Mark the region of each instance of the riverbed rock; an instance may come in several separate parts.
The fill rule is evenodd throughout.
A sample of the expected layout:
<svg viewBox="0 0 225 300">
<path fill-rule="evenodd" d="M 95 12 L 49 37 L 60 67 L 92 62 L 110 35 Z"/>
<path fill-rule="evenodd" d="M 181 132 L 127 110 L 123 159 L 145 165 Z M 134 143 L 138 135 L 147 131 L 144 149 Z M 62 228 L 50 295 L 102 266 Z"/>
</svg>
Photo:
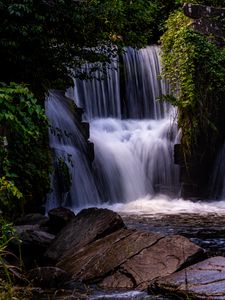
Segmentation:
<svg viewBox="0 0 225 300">
<path fill-rule="evenodd" d="M 44 256 L 52 260 L 57 261 L 63 257 L 69 249 L 73 249 L 74 253 L 82 247 L 110 234 L 120 229 L 125 227 L 121 217 L 116 213 L 107 209 L 89 208 L 81 211 L 75 218 L 71 220 L 67 226 L 63 228 L 51 245 Z"/>
<path fill-rule="evenodd" d="M 71 220 L 75 218 L 75 216 L 74 212 L 67 208 L 63 207 L 56 207 L 58 208 L 51 209 L 48 213 L 49 219 L 47 223 L 48 228 L 51 233 L 55 234 L 59 233 L 59 231 L 67 225 Z"/>
<path fill-rule="evenodd" d="M 18 249 L 21 248 L 21 250 L 23 261 L 26 267 L 29 268 L 42 261 L 43 257 L 43 255 L 48 247 L 52 242 L 56 236 L 41 230 L 39 225 L 23 225 L 21 226 L 15 226 L 15 229 L 18 234 L 18 239 L 14 239 L 12 242 L 12 247 L 15 251 L 15 252 L 19 254 L 20 250 Z"/>
<path fill-rule="evenodd" d="M 27 246 L 31 245 L 34 247 L 36 247 L 45 249 L 46 248 L 51 244 L 55 237 L 55 235 L 47 233 L 47 232 L 41 230 L 39 226 L 40 225 L 22 225 L 20 226 L 15 226 L 15 229 L 18 234 L 18 236 L 24 246 L 27 245 Z"/>
<path fill-rule="evenodd" d="M 180 296 L 190 297 L 190 299 L 200 299 L 221 300 L 225 300 L 225 257 L 217 256 L 219 257 L 213 257 L 191 266 L 184 269 L 171 275 L 161 278 L 159 278 L 151 282 L 149 286 L 149 292 L 155 293 L 160 291 L 161 292 L 172 294 Z"/>
<path fill-rule="evenodd" d="M 178 270 L 181 266 L 194 260 L 203 253 L 202 249 L 184 237 L 180 236 L 164 236 L 157 233 L 142 231 L 131 229 L 121 229 L 121 230 L 87 245 L 78 251 L 71 249 L 67 252 L 65 257 L 59 262 L 57 266 L 65 270 L 71 275 L 74 280 L 81 280 L 86 283 L 99 282 L 101 287 L 108 288 L 145 289 L 148 285 L 149 281 L 160 276 L 164 276 L 172 273 Z"/>
<path fill-rule="evenodd" d="M 34 225 L 38 224 L 40 225 L 46 222 L 48 219 L 47 217 L 41 214 L 37 213 L 32 213 L 25 215 L 17 219 L 14 224 L 18 226 L 21 225 Z"/>
<path fill-rule="evenodd" d="M 27 274 L 27 278 L 36 286 L 38 286 L 44 288 L 58 288 L 63 287 L 65 283 L 70 279 L 69 275 L 63 270 L 59 268 L 55 267 L 40 267 L 30 270 Z"/>
</svg>

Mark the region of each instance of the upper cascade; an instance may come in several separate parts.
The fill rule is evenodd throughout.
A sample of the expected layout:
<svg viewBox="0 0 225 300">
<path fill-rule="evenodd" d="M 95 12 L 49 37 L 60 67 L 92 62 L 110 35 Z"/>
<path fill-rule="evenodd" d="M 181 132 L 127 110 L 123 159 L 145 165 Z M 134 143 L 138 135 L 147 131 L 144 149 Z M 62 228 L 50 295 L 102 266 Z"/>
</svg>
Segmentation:
<svg viewBox="0 0 225 300">
<path fill-rule="evenodd" d="M 125 78 L 125 117 L 135 119 L 155 119 L 155 120 L 164 118 L 169 109 L 169 105 L 164 102 L 160 101 L 161 96 L 168 93 L 168 86 L 165 81 L 160 79 L 161 70 L 159 53 L 161 49 L 157 46 L 147 46 L 149 47 L 138 50 L 128 47 L 123 55 Z"/>
<path fill-rule="evenodd" d="M 129 47 L 124 49 L 122 68 L 119 64 L 119 57 L 116 58 L 106 67 L 104 79 L 102 79 L 103 70 L 98 70 L 93 74 L 94 80 L 90 79 L 88 80 L 74 79 L 74 84 L 75 88 L 70 90 L 68 94 L 75 100 L 78 106 L 84 108 L 86 119 L 105 118 L 107 117 L 135 119 L 161 119 L 166 115 L 169 109 L 169 105 L 160 101 L 161 95 L 168 93 L 168 87 L 164 80 L 159 79 L 161 70 L 159 56 L 160 47 L 156 46 L 149 46 L 146 48 L 138 50 Z M 93 66 L 90 64 L 86 64 L 82 67 L 83 71 L 87 71 Z"/>
</svg>

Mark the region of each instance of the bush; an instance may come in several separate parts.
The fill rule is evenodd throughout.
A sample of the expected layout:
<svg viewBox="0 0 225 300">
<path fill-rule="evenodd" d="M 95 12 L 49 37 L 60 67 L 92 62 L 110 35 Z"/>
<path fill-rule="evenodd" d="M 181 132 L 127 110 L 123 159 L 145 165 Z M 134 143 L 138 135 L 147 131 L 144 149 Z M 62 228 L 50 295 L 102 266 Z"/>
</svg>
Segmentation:
<svg viewBox="0 0 225 300">
<path fill-rule="evenodd" d="M 48 126 L 46 117 L 43 108 L 37 104 L 37 101 L 26 85 L 20 85 L 12 83 L 9 85 L 0 84 L 0 137 L 1 141 L 0 148 L 0 209 L 5 213 L 19 213 L 23 208 L 23 203 L 29 203 L 30 206 L 39 206 L 49 188 L 50 158 L 47 135 L 48 133 Z"/>
</svg>

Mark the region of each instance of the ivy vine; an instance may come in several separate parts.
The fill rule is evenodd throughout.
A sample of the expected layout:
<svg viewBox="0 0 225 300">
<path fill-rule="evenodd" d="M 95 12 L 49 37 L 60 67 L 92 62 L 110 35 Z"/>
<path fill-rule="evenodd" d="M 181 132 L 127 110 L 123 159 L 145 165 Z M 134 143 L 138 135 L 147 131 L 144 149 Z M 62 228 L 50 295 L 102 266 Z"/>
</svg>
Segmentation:
<svg viewBox="0 0 225 300">
<path fill-rule="evenodd" d="M 165 99 L 170 102 L 178 108 L 178 120 L 179 126 L 182 130 L 182 138 L 181 143 L 185 156 L 195 153 L 196 159 L 202 159 L 206 153 L 209 158 L 214 157 L 218 145 L 224 138 L 225 130 L 224 125 L 225 101 L 225 47 L 220 47 L 216 44 L 213 36 L 206 37 L 194 31 L 191 27 L 191 20 L 180 11 L 178 11 L 171 15 L 167 22 L 167 30 L 161 38 L 162 46 L 162 52 L 163 74 L 170 84 L 171 88 L 171 95 L 166 95 Z"/>
</svg>

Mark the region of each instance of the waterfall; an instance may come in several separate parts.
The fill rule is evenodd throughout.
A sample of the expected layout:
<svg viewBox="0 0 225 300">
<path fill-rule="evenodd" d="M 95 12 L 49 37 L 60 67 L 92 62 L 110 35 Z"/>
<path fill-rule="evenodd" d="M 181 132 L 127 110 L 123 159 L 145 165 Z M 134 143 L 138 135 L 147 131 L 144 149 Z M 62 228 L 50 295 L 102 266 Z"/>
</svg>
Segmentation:
<svg viewBox="0 0 225 300">
<path fill-rule="evenodd" d="M 74 88 L 70 89 L 68 95 L 75 100 L 78 106 L 84 109 L 85 115 L 84 117 L 89 120 L 95 118 L 105 117 L 109 117 L 121 118 L 120 88 L 119 65 L 119 59 L 117 56 L 111 63 L 107 63 L 106 66 L 99 69 L 92 73 L 93 79 L 86 80 L 78 79 L 74 79 Z M 91 64 L 84 64 L 82 68 L 81 73 L 89 73 L 89 71 L 94 66 Z"/>
<path fill-rule="evenodd" d="M 161 69 L 159 59 L 159 47 L 155 46 L 151 46 L 138 51 L 132 48 L 127 48 L 123 56 L 124 63 L 125 77 L 126 106 L 126 117 L 131 118 L 140 119 L 144 118 L 159 119 L 163 118 L 169 107 L 167 103 L 157 101 L 162 95 L 168 93 L 168 87 L 165 82 L 166 81 L 159 80 Z"/>
<path fill-rule="evenodd" d="M 75 122 L 73 113 L 71 107 L 71 105 L 62 93 L 58 91 L 50 91 L 45 103 L 46 105 L 46 112 L 51 126 L 49 132 L 50 147 L 53 151 L 54 163 L 54 171 L 51 178 L 53 191 L 47 196 L 46 210 L 59 206 L 80 207 L 87 206 L 93 203 L 98 203 L 99 197 L 97 189 L 95 185 L 90 164 L 87 159 L 87 146 L 84 138 Z M 63 169 L 69 174 L 62 173 L 63 163 L 65 163 L 67 167 Z M 70 183 L 66 182 L 71 180 L 71 187 Z"/>
<path fill-rule="evenodd" d="M 101 80 L 104 70 L 96 70 L 93 75 L 94 80 L 88 80 L 74 79 L 74 89 L 70 90 L 69 94 L 76 102 L 78 106 L 83 108 L 88 119 L 112 117 L 121 119 L 121 117 L 132 119 L 161 119 L 169 112 L 169 106 L 167 103 L 158 101 L 160 97 L 168 92 L 168 87 L 164 80 L 159 80 L 161 69 L 159 59 L 159 46 L 150 46 L 143 49 L 137 50 L 129 47 L 125 49 L 123 56 L 123 71 L 119 66 L 119 57 L 115 58 L 110 65 L 108 64 L 105 77 Z M 121 95 L 120 85 L 120 81 L 125 81 L 125 95 Z M 82 72 L 87 72 L 92 68 L 92 64 L 85 64 L 82 68 Z M 124 73 L 124 78 L 121 78 L 120 71 Z"/>
<path fill-rule="evenodd" d="M 179 135 L 177 129 L 175 109 L 168 105 L 158 100 L 162 95 L 168 92 L 168 85 L 160 79 L 159 47 L 153 46 L 138 50 L 127 47 L 122 57 L 122 67 L 117 57 L 107 69 L 107 76 L 100 80 L 102 76 L 102 70 L 96 70 L 93 79 L 80 80 L 74 78 L 74 88 L 70 88 L 67 92 L 68 97 L 73 98 L 77 105 L 85 110 L 85 118 L 90 124 L 90 140 L 94 143 L 95 157 L 92 168 L 86 163 L 82 150 L 75 146 L 77 139 L 82 146 L 82 139 L 73 124 L 71 115 L 59 100 L 47 100 L 47 114 L 56 126 L 72 134 L 75 140 L 71 141 L 67 136 L 60 147 L 56 136 L 51 135 L 51 144 L 56 150 L 57 155 L 64 153 L 70 153 L 75 168 L 69 166 L 72 177 L 72 187 L 69 193 L 68 204 L 73 207 L 96 205 L 100 203 L 126 203 L 147 196 L 153 197 L 158 194 L 178 195 L 179 187 L 179 168 L 173 162 L 173 148 L 175 143 L 179 142 Z M 83 70 L 91 69 L 91 65 L 83 65 Z M 60 117 L 64 121 L 58 124 Z"/>
<path fill-rule="evenodd" d="M 91 122 L 91 138 L 95 146 L 95 158 L 94 165 L 101 193 L 101 198 L 106 200 L 111 203 L 132 201 L 147 195 L 154 195 L 158 193 L 165 193 L 170 195 L 177 191 L 179 179 L 179 173 L 177 168 L 173 163 L 173 146 L 176 139 L 176 125 L 172 123 L 169 118 L 162 119 L 158 121 L 154 120 L 121 120 L 108 118 L 106 119 L 97 119 Z"/>
<path fill-rule="evenodd" d="M 213 174 L 212 186 L 212 190 L 211 195 L 212 193 L 213 198 L 220 199 L 225 199 L 225 142 L 217 157 Z"/>
</svg>

